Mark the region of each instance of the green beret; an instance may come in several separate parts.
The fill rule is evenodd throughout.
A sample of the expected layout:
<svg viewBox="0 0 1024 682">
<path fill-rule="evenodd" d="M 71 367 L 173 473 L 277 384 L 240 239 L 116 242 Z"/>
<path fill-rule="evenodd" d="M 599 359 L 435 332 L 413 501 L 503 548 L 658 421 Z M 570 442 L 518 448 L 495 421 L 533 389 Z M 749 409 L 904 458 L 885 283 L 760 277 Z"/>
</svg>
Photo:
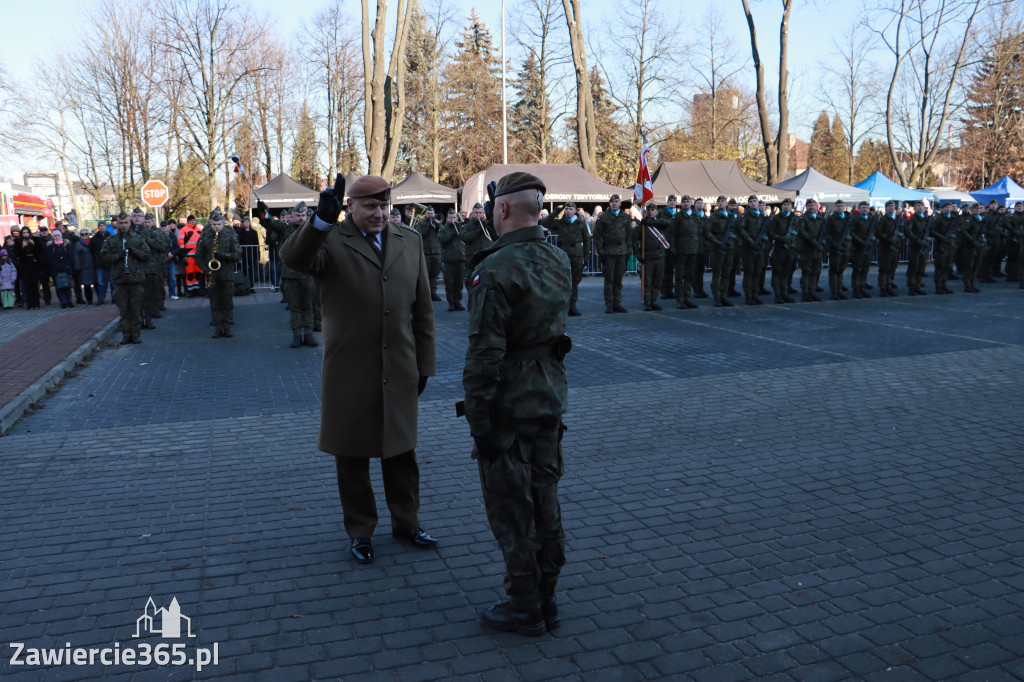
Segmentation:
<svg viewBox="0 0 1024 682">
<path fill-rule="evenodd" d="M 546 187 L 542 180 L 535 175 L 525 172 L 513 172 L 504 176 L 498 181 L 494 195 L 495 198 L 505 195 L 530 189 L 534 189 L 538 190 L 542 193 L 546 193 Z"/>
</svg>

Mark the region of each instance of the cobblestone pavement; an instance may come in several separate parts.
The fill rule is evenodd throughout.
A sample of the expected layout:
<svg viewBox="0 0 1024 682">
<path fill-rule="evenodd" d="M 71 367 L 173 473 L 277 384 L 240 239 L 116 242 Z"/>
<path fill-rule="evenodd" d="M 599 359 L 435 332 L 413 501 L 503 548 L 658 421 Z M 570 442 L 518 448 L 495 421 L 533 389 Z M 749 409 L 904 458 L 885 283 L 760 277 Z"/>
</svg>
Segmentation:
<svg viewBox="0 0 1024 682">
<path fill-rule="evenodd" d="M 204 300 L 176 301 L 140 346 L 107 347 L 0 441 L 4 478 L 0 544 L 0 676 L 26 680 L 103 679 L 409 680 L 1011 680 L 1024 678 L 1024 432 L 1019 401 L 1024 378 L 1024 292 L 1006 283 L 986 286 L 982 294 L 713 309 L 615 315 L 603 315 L 600 283 L 588 278 L 581 289 L 582 317 L 569 321 L 576 346 L 567 360 L 571 387 L 566 472 L 561 489 L 569 555 L 559 592 L 563 625 L 555 634 L 532 639 L 481 631 L 476 612 L 501 596 L 502 561 L 486 523 L 465 422 L 455 417 L 467 316 L 437 305 L 439 372 L 421 399 L 422 522 L 441 542 L 438 551 L 410 550 L 390 539 L 384 503 L 375 564 L 360 567 L 348 556 L 331 459 L 316 452 L 320 349 L 290 349 L 286 314 L 275 293 L 236 299 L 235 339 L 213 341 Z M 187 641 L 187 652 L 218 646 L 217 666 L 12 666 L 12 641 L 34 648 L 140 647 Z M 160 608 L 177 598 L 194 639 L 133 638 L 150 596 Z M 638 308 L 636 278 L 627 282 L 627 307 Z"/>
</svg>

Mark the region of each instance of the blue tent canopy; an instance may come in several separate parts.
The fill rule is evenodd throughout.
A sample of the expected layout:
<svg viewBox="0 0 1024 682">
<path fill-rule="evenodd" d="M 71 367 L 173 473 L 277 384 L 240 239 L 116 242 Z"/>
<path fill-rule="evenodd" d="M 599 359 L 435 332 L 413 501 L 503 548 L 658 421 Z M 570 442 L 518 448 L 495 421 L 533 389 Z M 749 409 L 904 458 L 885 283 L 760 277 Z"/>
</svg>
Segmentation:
<svg viewBox="0 0 1024 682">
<path fill-rule="evenodd" d="M 996 200 L 1001 205 L 1009 205 L 1018 201 L 1024 201 L 1024 189 L 1008 176 L 1005 176 L 999 181 L 988 187 L 971 193 L 974 199 L 980 203 L 987 203 L 992 200 Z"/>
<path fill-rule="evenodd" d="M 870 204 L 877 208 L 884 208 L 885 203 L 890 200 L 901 202 L 912 202 L 920 200 L 934 201 L 934 195 L 930 192 L 909 189 L 895 183 L 879 171 L 877 171 L 854 186 L 866 190 L 870 193 Z"/>
</svg>

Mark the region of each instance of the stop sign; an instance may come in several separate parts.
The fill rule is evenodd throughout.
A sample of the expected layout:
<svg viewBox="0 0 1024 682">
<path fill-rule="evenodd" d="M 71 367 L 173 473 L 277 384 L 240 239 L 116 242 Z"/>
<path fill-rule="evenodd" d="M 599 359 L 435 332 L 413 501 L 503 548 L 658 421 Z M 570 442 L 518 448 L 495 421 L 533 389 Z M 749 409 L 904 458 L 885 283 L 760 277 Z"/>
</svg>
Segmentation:
<svg viewBox="0 0 1024 682">
<path fill-rule="evenodd" d="M 151 207 L 160 207 L 167 203 L 169 196 L 167 187 L 162 181 L 156 180 L 150 180 L 143 185 L 141 193 L 142 201 L 147 205 Z"/>
</svg>

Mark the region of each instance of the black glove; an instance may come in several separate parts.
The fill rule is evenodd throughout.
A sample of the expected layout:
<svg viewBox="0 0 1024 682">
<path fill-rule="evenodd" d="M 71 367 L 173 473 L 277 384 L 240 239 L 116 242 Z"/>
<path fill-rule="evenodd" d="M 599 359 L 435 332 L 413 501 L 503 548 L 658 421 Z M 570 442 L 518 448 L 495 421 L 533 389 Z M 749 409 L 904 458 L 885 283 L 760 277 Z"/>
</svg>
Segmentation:
<svg viewBox="0 0 1024 682">
<path fill-rule="evenodd" d="M 473 434 L 473 437 L 476 447 L 477 454 L 480 459 L 489 460 L 496 459 L 504 454 L 504 451 L 491 432 L 480 435 Z"/>
<path fill-rule="evenodd" d="M 213 254 L 215 260 L 221 261 L 225 259 L 225 255 L 221 252 L 218 251 Z"/>
<path fill-rule="evenodd" d="M 496 182 L 492 180 L 487 186 L 488 201 L 485 203 L 484 208 L 487 220 L 493 222 L 494 198 L 494 194 L 496 190 Z"/>
<path fill-rule="evenodd" d="M 269 215 L 269 207 L 262 200 L 258 200 L 253 215 L 258 218 L 262 221 L 266 219 Z"/>
<path fill-rule="evenodd" d="M 645 259 L 643 258 L 637 257 L 636 259 L 641 265 L 645 264 Z"/>
<path fill-rule="evenodd" d="M 342 202 L 344 196 L 345 182 L 343 174 L 338 173 L 336 177 L 336 181 L 333 187 L 330 187 L 320 192 L 318 205 L 315 216 L 325 223 L 333 225 L 337 222 L 343 207 Z"/>
<path fill-rule="evenodd" d="M 428 376 L 420 376 L 418 383 L 418 396 L 422 394 L 426 387 L 428 380 Z"/>
</svg>

